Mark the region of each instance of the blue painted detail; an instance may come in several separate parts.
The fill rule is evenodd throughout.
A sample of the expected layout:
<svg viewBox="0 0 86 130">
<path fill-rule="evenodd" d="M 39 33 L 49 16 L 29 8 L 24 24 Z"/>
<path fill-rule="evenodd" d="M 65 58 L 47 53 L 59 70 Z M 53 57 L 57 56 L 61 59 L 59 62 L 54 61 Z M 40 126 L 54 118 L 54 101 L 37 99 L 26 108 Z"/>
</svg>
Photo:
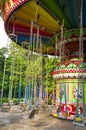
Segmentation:
<svg viewBox="0 0 86 130">
<path fill-rule="evenodd" d="M 36 97 L 39 98 L 39 93 L 40 89 L 39 91 L 40 87 L 39 82 L 37 79 L 36 91 Z"/>
<path fill-rule="evenodd" d="M 21 42 L 26 42 L 30 43 L 30 36 L 26 36 L 18 35 L 17 39 L 17 43 L 21 45 L 23 43 Z M 50 41 L 50 39 L 46 37 L 41 37 L 41 42 L 44 43 L 49 43 Z M 15 41 L 16 41 L 16 37 L 11 38 Z M 37 41 L 37 39 L 34 40 Z M 34 41 L 33 39 L 32 41 Z M 36 43 L 35 42 L 35 44 L 36 44 Z"/>
<path fill-rule="evenodd" d="M 29 96 L 28 89 L 28 84 L 25 88 L 25 101 L 27 104 Z"/>
<path fill-rule="evenodd" d="M 18 89 L 18 103 L 20 103 L 21 97 L 21 86 L 19 82 Z"/>
</svg>

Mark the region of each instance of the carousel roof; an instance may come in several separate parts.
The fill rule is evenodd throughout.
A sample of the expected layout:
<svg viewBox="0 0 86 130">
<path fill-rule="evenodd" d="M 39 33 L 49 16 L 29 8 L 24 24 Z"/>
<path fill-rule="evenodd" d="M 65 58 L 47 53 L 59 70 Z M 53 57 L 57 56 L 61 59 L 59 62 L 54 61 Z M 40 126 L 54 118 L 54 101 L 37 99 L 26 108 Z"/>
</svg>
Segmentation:
<svg viewBox="0 0 86 130">
<path fill-rule="evenodd" d="M 60 79 L 69 78 L 67 79 L 71 78 L 75 78 L 73 79 L 77 78 L 78 79 L 79 74 L 80 76 L 84 76 L 85 79 L 86 77 L 86 63 L 83 63 L 81 59 L 81 61 L 77 59 L 71 59 L 73 60 L 69 60 L 62 64 L 59 64 L 53 72 L 51 72 L 51 76 L 52 74 L 53 78 Z"/>
<path fill-rule="evenodd" d="M 47 16 L 50 18 L 51 15 L 51 19 L 47 19 L 49 20 L 48 21 L 52 19 L 58 22 L 59 20 L 62 24 L 62 20 L 64 19 L 64 24 L 67 29 L 75 28 L 79 27 L 79 20 L 80 12 L 81 0 L 8 0 L 9 4 L 7 5 L 9 6 L 8 9 L 9 10 L 11 5 L 10 4 L 11 2 L 13 7 L 16 3 L 19 5 L 23 3 L 24 3 L 24 1 L 28 3 L 25 4 L 17 10 L 20 13 L 16 14 L 17 17 L 21 17 L 22 14 L 23 16 L 23 18 L 27 21 L 34 20 L 35 15 L 36 11 L 36 2 L 34 1 L 39 1 L 38 14 L 40 17 L 39 22 L 42 22 L 42 18 L 45 19 L 47 18 Z M 86 0 L 82 0 L 83 2 L 82 8 L 83 16 L 83 26 L 86 27 Z M 58 25 L 57 23 L 57 26 L 55 30 L 57 30 L 54 32 L 56 32 L 60 29 L 57 29 Z M 48 28 L 50 28 L 49 24 L 48 23 Z M 0 5 L 1 3 L 2 0 L 0 0 Z M 6 1 L 7 4 L 7 0 L 4 0 L 3 1 Z M 21 1 L 19 4 L 18 1 Z M 27 15 L 28 17 L 28 18 L 26 17 Z M 41 23 L 39 24 L 44 24 L 42 23 Z M 54 27 L 56 26 L 55 24 Z M 4 2 L 2 2 L 3 4 Z M 49 14 L 49 16 L 47 15 Z"/>
<path fill-rule="evenodd" d="M 71 34 L 75 31 L 72 29 L 76 29 L 80 27 L 80 11 L 82 14 L 82 25 L 85 29 L 86 25 L 86 0 L 4 0 L 0 0 L 0 2 L 2 1 L 2 15 L 5 23 L 5 27 L 7 34 L 12 33 L 13 28 L 15 28 L 15 34 L 18 36 L 17 39 L 18 44 L 20 44 L 27 39 L 28 42 L 30 39 L 31 38 L 27 36 L 30 36 L 31 26 L 31 21 L 35 22 L 34 23 L 33 28 L 33 32 L 34 34 L 37 33 L 37 26 L 39 23 L 39 33 L 42 37 L 42 42 L 47 43 L 49 47 L 56 46 L 54 45 L 49 45 L 49 43 L 52 44 L 49 41 L 51 37 L 61 32 L 61 26 L 63 23 L 64 20 L 64 30 L 73 30 L 73 32 L 71 31 L 68 32 L 65 37 L 71 37 Z M 79 29 L 77 33 L 77 31 L 75 32 L 79 37 Z M 86 34 L 86 31 L 85 32 Z"/>
</svg>

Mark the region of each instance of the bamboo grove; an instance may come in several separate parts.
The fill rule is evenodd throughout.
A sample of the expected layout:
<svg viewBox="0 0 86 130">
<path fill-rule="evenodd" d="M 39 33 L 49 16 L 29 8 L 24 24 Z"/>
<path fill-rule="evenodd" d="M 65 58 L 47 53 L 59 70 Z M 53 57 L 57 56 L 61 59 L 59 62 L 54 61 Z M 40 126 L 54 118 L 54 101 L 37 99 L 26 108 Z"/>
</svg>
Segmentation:
<svg viewBox="0 0 86 130">
<path fill-rule="evenodd" d="M 48 86 L 48 95 L 50 99 L 49 100 L 53 99 L 52 98 L 52 95 L 53 87 L 55 87 L 55 80 L 54 82 L 51 75 L 51 71 L 53 71 L 55 64 L 54 65 L 55 59 L 53 58 L 51 58 L 47 56 L 43 56 L 43 55 L 31 52 L 29 52 L 29 58 L 28 55 L 28 49 L 26 49 L 17 45 L 13 42 L 12 42 L 9 47 L 10 48 L 4 48 L 0 49 L 0 96 L 2 93 L 2 88 L 3 76 L 4 70 L 5 58 L 4 54 L 7 53 L 8 57 L 6 59 L 6 65 L 4 77 L 3 92 L 2 98 L 7 101 L 7 100 L 11 100 L 18 99 L 18 84 L 21 84 L 21 98 L 24 98 L 25 92 L 25 87 L 27 83 L 28 85 L 31 81 L 31 79 L 34 85 L 38 80 L 41 85 L 42 83 L 43 88 L 43 91 L 46 91 L 46 86 Z"/>
</svg>

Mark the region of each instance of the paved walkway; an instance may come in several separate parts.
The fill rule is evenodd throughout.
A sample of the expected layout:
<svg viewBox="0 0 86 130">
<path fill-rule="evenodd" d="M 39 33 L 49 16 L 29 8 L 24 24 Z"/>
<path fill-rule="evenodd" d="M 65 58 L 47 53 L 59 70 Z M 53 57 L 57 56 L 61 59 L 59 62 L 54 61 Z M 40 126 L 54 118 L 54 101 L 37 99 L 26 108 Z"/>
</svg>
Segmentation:
<svg viewBox="0 0 86 130">
<path fill-rule="evenodd" d="M 4 113 L 0 112 L 0 130 L 86 130 L 86 127 L 83 128 L 78 126 L 74 126 L 72 122 L 73 121 L 61 120 L 57 119 L 50 116 L 50 111 L 46 110 L 44 111 L 40 111 L 39 114 L 35 115 L 36 116 L 32 119 L 28 119 L 28 112 L 23 112 L 22 114 L 20 110 L 17 111 L 11 111 L 7 113 L 6 112 Z"/>
</svg>

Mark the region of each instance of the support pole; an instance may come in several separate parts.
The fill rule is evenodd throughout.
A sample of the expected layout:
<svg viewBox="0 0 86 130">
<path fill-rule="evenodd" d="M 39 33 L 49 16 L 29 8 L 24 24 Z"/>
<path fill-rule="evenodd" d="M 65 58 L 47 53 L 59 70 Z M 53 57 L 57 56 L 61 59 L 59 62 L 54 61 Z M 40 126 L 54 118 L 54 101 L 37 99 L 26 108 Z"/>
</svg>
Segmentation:
<svg viewBox="0 0 86 130">
<path fill-rule="evenodd" d="M 60 58 L 62 62 L 64 59 L 64 42 L 63 44 L 64 36 L 64 19 L 61 27 L 61 37 L 60 50 Z"/>
<path fill-rule="evenodd" d="M 3 76 L 2 83 L 1 96 L 1 105 L 2 103 L 3 94 L 4 86 L 5 77 L 6 67 L 6 61 L 8 57 L 8 45 L 9 39 L 8 37 L 7 44 L 6 51 L 4 55 L 5 59 L 4 64 Z"/>
<path fill-rule="evenodd" d="M 2 83 L 1 96 L 1 105 L 2 103 L 3 94 L 4 84 L 5 77 L 6 65 L 6 56 L 5 58 L 4 65 L 3 78 Z"/>
<path fill-rule="evenodd" d="M 80 6 L 81 4 L 80 11 L 80 30 L 79 43 L 79 59 L 81 62 L 82 65 L 83 61 L 83 20 L 82 16 L 83 10 L 83 0 L 81 0 Z M 84 76 L 82 72 L 82 69 L 84 69 L 79 67 L 80 73 L 79 71 L 78 78 L 78 87 L 77 98 L 76 111 L 76 116 L 78 116 L 79 102 L 79 98 L 80 86 L 80 84 L 83 90 L 84 90 Z M 84 100 L 83 101 L 83 110 L 84 108 Z M 83 93 L 83 97 L 82 98 L 84 99 L 84 92 Z"/>
</svg>

